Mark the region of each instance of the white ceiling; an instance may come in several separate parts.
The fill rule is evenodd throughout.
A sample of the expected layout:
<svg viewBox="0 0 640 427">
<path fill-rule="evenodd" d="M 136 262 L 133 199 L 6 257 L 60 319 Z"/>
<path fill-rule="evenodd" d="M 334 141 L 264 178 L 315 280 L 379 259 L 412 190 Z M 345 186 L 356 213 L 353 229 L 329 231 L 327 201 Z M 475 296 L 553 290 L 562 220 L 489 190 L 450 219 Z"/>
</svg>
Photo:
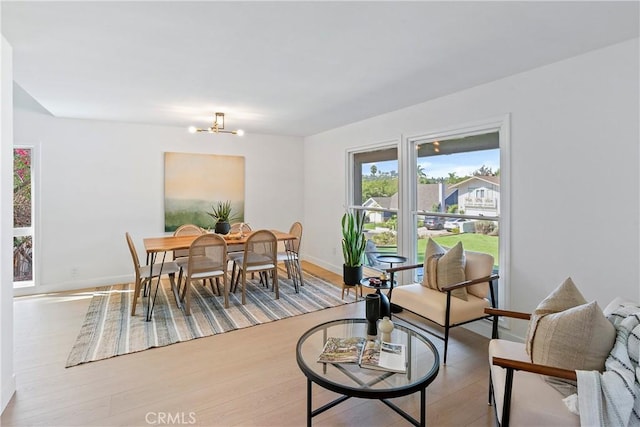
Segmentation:
<svg viewBox="0 0 640 427">
<path fill-rule="evenodd" d="M 306 136 L 411 105 L 639 36 L 639 2 L 614 2 L 434 2 L 179 2 L 23 2 L 1 1 L 2 33 L 14 49 L 14 81 L 55 116 L 181 126 L 208 126 L 215 111 L 226 112 L 226 128 L 244 128 L 247 132 Z"/>
</svg>

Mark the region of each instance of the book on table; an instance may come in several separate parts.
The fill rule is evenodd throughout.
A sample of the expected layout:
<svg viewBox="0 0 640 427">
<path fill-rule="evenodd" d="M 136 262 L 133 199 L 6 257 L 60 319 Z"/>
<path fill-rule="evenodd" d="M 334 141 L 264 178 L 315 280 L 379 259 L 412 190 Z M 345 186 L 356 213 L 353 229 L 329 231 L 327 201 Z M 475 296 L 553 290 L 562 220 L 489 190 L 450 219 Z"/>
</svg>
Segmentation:
<svg viewBox="0 0 640 427">
<path fill-rule="evenodd" d="M 404 344 L 398 344 L 383 342 L 379 340 L 368 340 L 363 337 L 351 337 L 345 338 L 329 337 L 326 342 L 317 362 L 338 364 L 343 363 L 350 363 L 357 364 L 363 368 L 381 370 L 400 373 L 406 373 L 406 352 Z"/>
<path fill-rule="evenodd" d="M 359 364 L 363 368 L 387 371 L 401 373 L 406 373 L 406 354 L 405 345 L 385 342 L 378 340 L 368 340 L 365 344 L 362 352 Z"/>
<path fill-rule="evenodd" d="M 365 341 L 366 341 L 364 337 L 351 337 L 345 338 L 329 337 L 326 342 L 322 351 L 318 359 L 318 362 L 327 363 L 359 363 L 360 357 Z"/>
</svg>

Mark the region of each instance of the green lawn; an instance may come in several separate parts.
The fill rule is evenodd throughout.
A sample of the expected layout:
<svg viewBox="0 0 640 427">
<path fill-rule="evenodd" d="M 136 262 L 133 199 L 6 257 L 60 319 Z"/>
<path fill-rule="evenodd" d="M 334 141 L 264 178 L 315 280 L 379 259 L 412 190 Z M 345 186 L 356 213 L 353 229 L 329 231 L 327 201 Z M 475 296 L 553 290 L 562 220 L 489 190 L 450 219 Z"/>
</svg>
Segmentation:
<svg viewBox="0 0 640 427">
<path fill-rule="evenodd" d="M 498 244 L 499 240 L 498 236 L 492 236 L 476 233 L 464 233 L 460 234 L 448 234 L 432 238 L 440 245 L 446 247 L 453 247 L 458 241 L 462 241 L 463 248 L 466 250 L 491 254 L 496 262 L 495 267 L 498 268 Z M 423 263 L 427 239 L 417 239 L 418 263 Z M 397 253 L 397 246 L 381 246 L 377 247 L 379 253 L 383 254 L 386 253 L 393 254 Z"/>
<path fill-rule="evenodd" d="M 461 234 L 454 234 L 435 237 L 432 239 L 442 246 L 451 247 L 459 241 L 462 241 L 463 248 L 466 250 L 491 254 L 494 258 L 496 262 L 496 268 L 498 264 L 498 236 L 491 236 L 483 234 L 471 233 L 465 233 Z M 418 262 L 421 263 L 424 261 L 424 255 L 427 242 L 427 239 L 418 239 Z"/>
</svg>

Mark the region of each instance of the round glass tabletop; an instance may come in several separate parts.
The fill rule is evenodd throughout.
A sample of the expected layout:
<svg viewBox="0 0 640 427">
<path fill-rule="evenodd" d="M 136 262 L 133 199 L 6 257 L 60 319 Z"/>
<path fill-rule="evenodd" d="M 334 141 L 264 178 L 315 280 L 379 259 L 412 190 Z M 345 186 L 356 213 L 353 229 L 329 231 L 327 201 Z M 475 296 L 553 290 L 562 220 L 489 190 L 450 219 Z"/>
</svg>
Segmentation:
<svg viewBox="0 0 640 427">
<path fill-rule="evenodd" d="M 344 395 L 365 398 L 388 398 L 402 396 L 422 390 L 434 380 L 439 370 L 439 356 L 437 350 L 431 341 L 416 329 L 396 323 L 391 334 L 391 342 L 405 345 L 407 354 L 407 373 L 399 373 L 361 368 L 357 363 L 345 364 L 319 363 L 318 358 L 328 337 L 366 337 L 367 320 L 363 319 L 340 319 L 318 325 L 305 333 L 298 341 L 296 352 L 298 365 L 308 379 L 325 388 Z"/>
</svg>

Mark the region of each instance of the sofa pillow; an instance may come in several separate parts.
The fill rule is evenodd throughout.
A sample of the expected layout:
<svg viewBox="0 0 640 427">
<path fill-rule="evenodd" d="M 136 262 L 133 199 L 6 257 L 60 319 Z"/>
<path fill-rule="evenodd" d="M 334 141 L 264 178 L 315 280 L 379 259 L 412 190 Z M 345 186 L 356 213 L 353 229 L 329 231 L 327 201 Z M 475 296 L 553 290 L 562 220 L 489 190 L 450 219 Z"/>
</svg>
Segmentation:
<svg viewBox="0 0 640 427">
<path fill-rule="evenodd" d="M 603 370 L 605 361 L 614 344 L 616 334 L 615 327 L 605 316 L 595 301 L 587 303 L 569 277 L 538 306 L 531 318 L 527 340 L 527 351 L 534 363 L 572 370 Z M 550 377 L 546 380 L 565 396 L 575 393 L 575 382 Z"/>
<path fill-rule="evenodd" d="M 434 289 L 441 291 L 444 286 L 465 281 L 465 263 L 466 261 L 462 242 L 458 242 L 453 248 L 447 250 L 429 238 L 426 246 L 424 267 L 423 280 L 422 285 Z M 464 288 L 452 290 L 452 296 L 467 301 L 467 290 Z"/>
</svg>

